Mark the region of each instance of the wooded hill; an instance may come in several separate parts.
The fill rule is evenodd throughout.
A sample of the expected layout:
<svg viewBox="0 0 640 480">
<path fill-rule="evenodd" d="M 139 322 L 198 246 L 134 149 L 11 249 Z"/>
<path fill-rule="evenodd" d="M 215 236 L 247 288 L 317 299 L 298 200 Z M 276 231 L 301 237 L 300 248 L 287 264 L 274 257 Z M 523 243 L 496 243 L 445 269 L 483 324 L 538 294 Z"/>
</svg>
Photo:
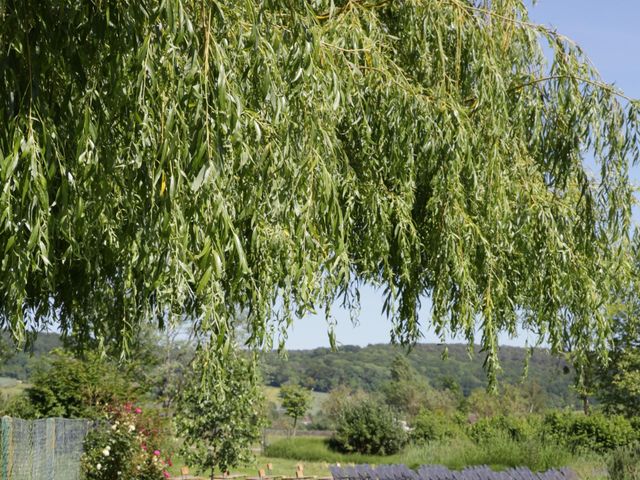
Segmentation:
<svg viewBox="0 0 640 480">
<path fill-rule="evenodd" d="M 38 358 L 49 353 L 53 349 L 61 347 L 62 343 L 60 335 L 53 333 L 40 333 L 24 352 L 15 352 L 12 342 L 6 334 L 0 337 L 0 376 L 13 378 L 27 382 L 36 364 Z"/>
<path fill-rule="evenodd" d="M 376 391 L 390 380 L 390 367 L 395 356 L 406 351 L 400 347 L 392 345 L 378 344 L 364 347 L 352 346 L 342 346 L 336 353 L 325 347 L 311 350 L 289 350 L 285 360 L 274 353 L 266 354 L 263 363 L 263 374 L 267 385 L 278 386 L 290 382 L 299 383 L 316 391 L 326 392 L 340 385 L 344 385 L 369 391 Z M 500 347 L 500 356 L 502 371 L 499 375 L 499 381 L 527 389 L 541 389 L 547 397 L 549 406 L 561 407 L 575 404 L 575 395 L 571 388 L 573 374 L 566 362 L 543 349 L 535 349 L 529 361 L 528 372 L 523 381 L 527 349 L 518 347 Z M 436 388 L 443 388 L 452 382 L 457 382 L 466 396 L 476 388 L 485 388 L 487 384 L 486 374 L 483 368 L 484 354 L 477 351 L 471 356 L 466 345 L 458 344 L 448 345 L 448 358 L 442 359 L 445 346 L 436 344 L 419 344 L 412 349 L 407 358 L 418 374 Z"/>
<path fill-rule="evenodd" d="M 364 347 L 342 345 L 336 353 L 327 348 L 318 348 L 310 350 L 288 350 L 286 359 L 274 352 L 264 353 L 261 364 L 264 380 L 267 385 L 278 387 L 286 383 L 298 383 L 317 392 L 326 392 L 343 385 L 370 392 L 378 390 L 390 380 L 390 368 L 394 358 L 405 351 L 400 346 L 377 344 Z M 545 349 L 535 349 L 529 361 L 528 372 L 523 382 L 523 375 L 527 350 L 523 348 L 502 346 L 500 350 L 502 370 L 498 381 L 527 389 L 541 390 L 547 401 L 548 406 L 561 407 L 575 404 L 576 397 L 571 387 L 573 379 L 572 371 L 562 359 L 553 356 Z M 487 387 L 486 373 L 483 369 L 484 354 L 477 351 L 471 356 L 466 345 L 458 344 L 448 345 L 448 358 L 442 359 L 445 346 L 436 344 L 419 344 L 412 349 L 407 358 L 417 373 L 437 390 L 453 383 L 458 383 L 463 393 L 467 397 L 474 389 Z M 60 336 L 54 333 L 39 334 L 30 353 L 13 353 L 0 365 L 0 376 L 9 377 L 27 381 L 38 357 L 61 345 Z"/>
</svg>

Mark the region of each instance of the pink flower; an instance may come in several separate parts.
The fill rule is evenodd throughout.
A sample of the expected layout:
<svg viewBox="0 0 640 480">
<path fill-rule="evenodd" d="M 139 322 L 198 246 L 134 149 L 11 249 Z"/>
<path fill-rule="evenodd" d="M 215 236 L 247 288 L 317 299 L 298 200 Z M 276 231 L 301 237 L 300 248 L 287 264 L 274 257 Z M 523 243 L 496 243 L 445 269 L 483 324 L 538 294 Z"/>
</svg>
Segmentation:
<svg viewBox="0 0 640 480">
<path fill-rule="evenodd" d="M 170 479 L 170 475 L 166 470 L 164 471 L 163 472 L 163 476 L 168 479 L 169 477 Z"/>
<path fill-rule="evenodd" d="M 134 411 L 135 414 L 140 414 L 142 413 L 142 409 L 138 407 L 136 407 Z"/>
<path fill-rule="evenodd" d="M 153 455 L 158 456 L 159 456 L 161 452 L 158 450 L 154 450 Z"/>
</svg>

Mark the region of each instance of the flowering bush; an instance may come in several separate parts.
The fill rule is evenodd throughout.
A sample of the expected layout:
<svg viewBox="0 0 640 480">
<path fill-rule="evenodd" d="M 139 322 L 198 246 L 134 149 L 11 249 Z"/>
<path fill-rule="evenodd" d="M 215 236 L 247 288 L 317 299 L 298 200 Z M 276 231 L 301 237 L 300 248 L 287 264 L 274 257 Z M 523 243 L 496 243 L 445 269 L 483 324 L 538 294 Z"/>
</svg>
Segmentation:
<svg viewBox="0 0 640 480">
<path fill-rule="evenodd" d="M 84 453 L 81 459 L 86 480 L 112 480 L 116 479 L 131 480 L 162 480 L 170 477 L 165 468 L 171 466 L 171 460 L 163 455 L 158 446 L 160 442 L 160 431 L 154 423 L 153 419 L 143 414 L 142 409 L 131 404 L 127 404 L 114 408 L 108 408 L 105 421 L 101 423 L 87 435 L 84 444 Z"/>
</svg>

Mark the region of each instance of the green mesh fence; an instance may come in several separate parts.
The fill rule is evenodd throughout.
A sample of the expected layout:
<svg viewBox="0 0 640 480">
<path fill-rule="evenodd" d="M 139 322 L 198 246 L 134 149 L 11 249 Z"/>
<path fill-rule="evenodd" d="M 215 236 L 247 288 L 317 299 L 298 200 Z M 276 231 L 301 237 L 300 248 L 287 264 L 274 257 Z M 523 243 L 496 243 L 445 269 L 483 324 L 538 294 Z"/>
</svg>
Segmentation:
<svg viewBox="0 0 640 480">
<path fill-rule="evenodd" d="M 24 420 L 7 417 L 1 417 L 0 440 L 1 455 L 0 460 L 0 480 L 80 480 L 80 461 L 84 439 L 92 423 L 85 420 L 54 418 L 35 420 Z"/>
</svg>

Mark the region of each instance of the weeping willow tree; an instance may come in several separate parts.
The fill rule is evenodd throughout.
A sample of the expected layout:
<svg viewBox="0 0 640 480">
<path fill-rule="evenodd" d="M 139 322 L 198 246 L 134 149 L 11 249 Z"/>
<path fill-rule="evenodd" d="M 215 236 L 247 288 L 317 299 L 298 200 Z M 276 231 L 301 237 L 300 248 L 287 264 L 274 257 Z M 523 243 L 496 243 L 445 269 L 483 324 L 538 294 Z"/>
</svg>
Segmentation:
<svg viewBox="0 0 640 480">
<path fill-rule="evenodd" d="M 30 331 L 54 324 L 81 344 L 94 339 L 115 339 L 125 352 L 141 324 L 189 321 L 218 348 L 228 348 L 230 312 L 247 312 L 250 345 L 262 346 L 299 316 L 340 302 L 357 310 L 359 288 L 367 284 L 384 290 L 393 339 L 411 344 L 427 324 L 441 335 L 458 335 L 483 345 L 490 373 L 497 369 L 497 334 L 525 328 L 559 351 L 569 342 L 577 352 L 604 351 L 611 333 L 605 312 L 616 284 L 630 277 L 626 252 L 633 194 L 627 170 L 638 157 L 639 105 L 605 82 L 580 48 L 562 35 L 530 22 L 522 0 L 0 0 L 0 321 L 20 341 Z M 418 317 L 421 302 L 428 298 L 432 306 L 428 319 Z"/>
</svg>

